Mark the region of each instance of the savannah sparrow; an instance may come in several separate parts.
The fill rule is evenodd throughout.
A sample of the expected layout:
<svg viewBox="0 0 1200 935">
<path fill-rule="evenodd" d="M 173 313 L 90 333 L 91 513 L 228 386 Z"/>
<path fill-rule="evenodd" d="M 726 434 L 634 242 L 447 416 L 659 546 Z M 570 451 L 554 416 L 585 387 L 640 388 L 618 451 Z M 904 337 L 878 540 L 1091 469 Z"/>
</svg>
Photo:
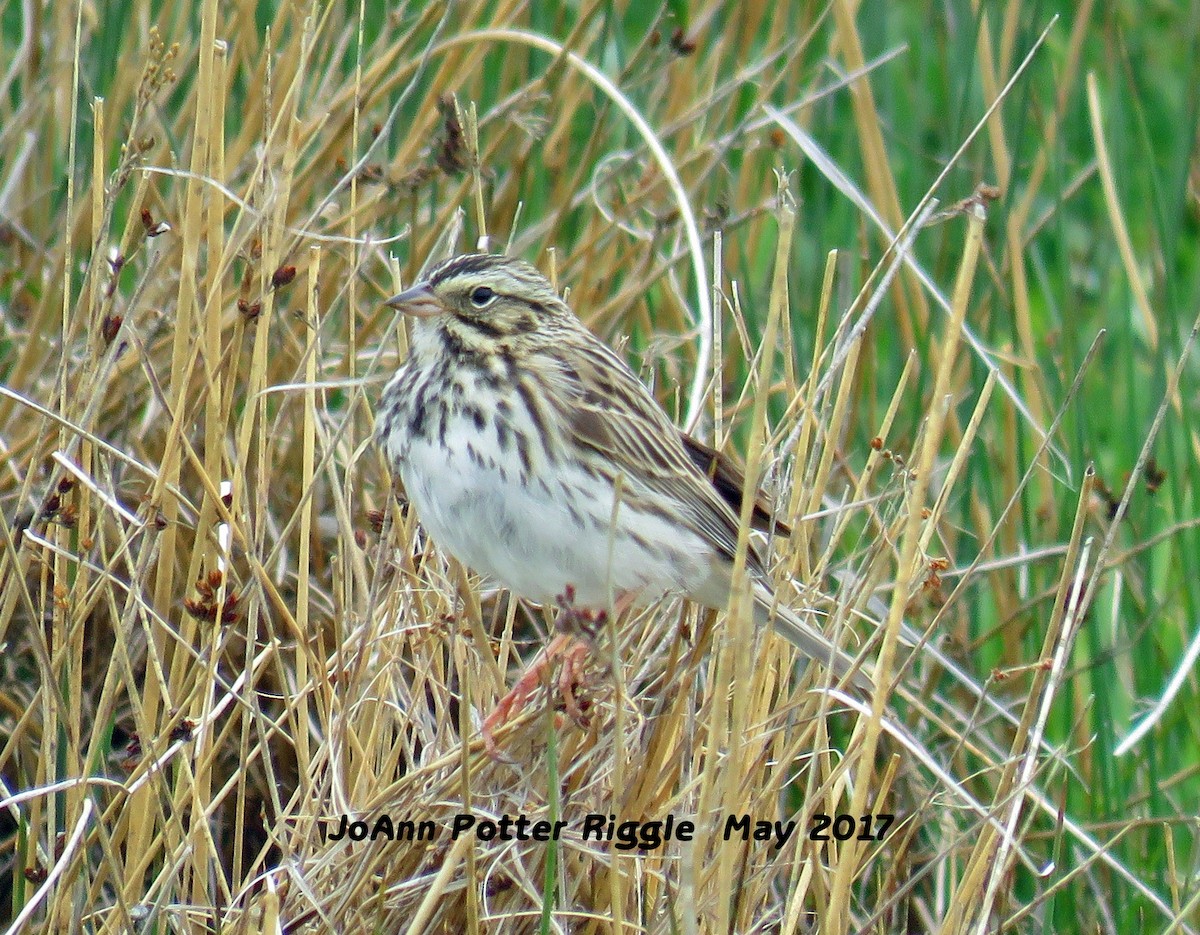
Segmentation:
<svg viewBox="0 0 1200 935">
<path fill-rule="evenodd" d="M 387 300 L 387 305 L 414 317 L 410 355 L 382 392 L 375 436 L 432 539 L 460 561 L 528 599 L 597 611 L 676 592 L 714 610 L 728 606 L 742 492 L 741 476 L 722 456 L 679 430 L 623 360 L 591 334 L 533 265 L 507 256 L 471 254 L 440 263 L 420 284 Z M 746 564 L 752 582 L 756 623 L 770 623 L 803 652 L 845 674 L 849 658 L 798 616 L 775 604 L 770 577 L 752 544 Z M 485 724 L 485 741 L 494 752 L 491 732 L 535 685 L 527 675 Z M 561 634 L 541 658 L 564 654 L 569 664 L 580 658 Z M 570 710 L 568 664 L 560 680 Z"/>
</svg>

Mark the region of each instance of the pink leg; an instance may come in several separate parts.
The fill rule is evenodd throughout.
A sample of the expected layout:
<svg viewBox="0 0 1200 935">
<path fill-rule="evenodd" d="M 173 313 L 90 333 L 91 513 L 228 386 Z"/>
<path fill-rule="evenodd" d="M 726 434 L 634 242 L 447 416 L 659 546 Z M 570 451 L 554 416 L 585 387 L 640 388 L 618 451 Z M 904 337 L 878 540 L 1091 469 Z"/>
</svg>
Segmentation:
<svg viewBox="0 0 1200 935">
<path fill-rule="evenodd" d="M 527 703 L 530 696 L 542 681 L 544 675 L 556 657 L 563 655 L 574 638 L 570 634 L 560 633 L 538 655 L 517 681 L 509 693 L 504 696 L 485 720 L 481 731 L 488 754 L 494 759 L 501 759 L 494 734 L 496 730 L 518 715 Z"/>
<path fill-rule="evenodd" d="M 583 684 L 583 663 L 591 648 L 587 642 L 571 638 L 574 642 L 563 654 L 563 660 L 559 674 L 558 685 L 567 713 L 580 728 L 585 729 L 590 725 L 589 718 L 576 699 L 574 690 L 576 685 Z"/>
<path fill-rule="evenodd" d="M 583 683 L 584 662 L 591 648 L 591 637 L 606 618 L 605 612 L 593 613 L 573 608 L 573 590 L 568 588 L 567 594 L 559 598 L 560 613 L 556 625 L 558 632 L 548 646 L 543 649 L 518 680 L 510 692 L 504 696 L 485 720 L 481 730 L 486 751 L 492 759 L 502 760 L 494 733 L 520 713 L 554 661 L 561 658 L 562 662 L 557 682 L 568 715 L 583 729 L 589 724 L 588 716 L 576 697 L 574 688 Z M 627 592 L 614 600 L 614 614 L 622 614 L 634 601 L 638 592 Z M 587 639 L 577 636 L 580 630 L 588 634 Z"/>
<path fill-rule="evenodd" d="M 605 624 L 608 618 L 608 611 L 593 612 L 572 607 L 573 594 L 569 588 L 568 593 L 559 598 L 560 612 L 556 625 L 560 633 L 569 635 L 574 631 L 583 630 L 587 639 L 574 638 L 574 644 L 562 652 L 563 660 L 558 679 L 559 690 L 568 714 L 581 729 L 587 729 L 591 721 L 575 696 L 574 687 L 584 683 L 583 663 L 589 652 L 597 630 Z M 630 591 L 617 596 L 613 605 L 613 616 L 618 619 L 635 602 L 638 592 Z"/>
</svg>

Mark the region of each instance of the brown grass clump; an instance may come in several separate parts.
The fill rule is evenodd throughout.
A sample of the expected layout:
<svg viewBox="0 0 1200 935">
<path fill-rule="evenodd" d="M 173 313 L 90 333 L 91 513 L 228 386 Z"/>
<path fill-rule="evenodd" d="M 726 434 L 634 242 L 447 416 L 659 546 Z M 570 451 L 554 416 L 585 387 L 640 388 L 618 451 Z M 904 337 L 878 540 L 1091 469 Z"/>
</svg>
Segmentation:
<svg viewBox="0 0 1200 935">
<path fill-rule="evenodd" d="M 819 293 L 788 293 L 795 254 L 822 231 L 772 168 L 797 164 L 818 56 L 836 51 L 851 74 L 864 67 L 852 19 L 835 19 L 830 50 L 793 39 L 822 24 L 791 21 L 782 4 L 749 3 L 736 21 L 710 13 L 689 33 L 658 22 L 619 66 L 600 68 L 605 20 L 596 4 L 558 34 L 511 3 L 431 5 L 357 22 L 338 8 L 283 5 L 265 30 L 253 7 L 205 2 L 197 10 L 130 8 L 118 55 L 94 61 L 84 51 L 117 28 L 55 8 L 42 60 L 31 50 L 13 67 L 22 106 L 3 105 L 0 213 L 3 235 L 0 424 L 0 891 L 19 926 L 92 932 L 901 931 L 1019 922 L 1033 904 L 1010 893 L 1014 873 L 1036 877 L 1061 839 L 1122 879 L 1131 875 L 1070 823 L 1058 824 L 1041 780 L 1071 767 L 1044 744 L 1039 712 L 1054 699 L 1082 605 L 1069 585 L 1081 558 L 1082 523 L 1063 537 L 1043 656 L 982 697 L 965 644 L 975 588 L 1007 607 L 1012 568 L 981 561 L 1016 553 L 1000 517 L 958 486 L 986 415 L 1035 439 L 1030 471 L 1002 468 L 1006 495 L 1041 495 L 1042 468 L 1063 469 L 1053 445 L 1054 407 L 990 358 L 981 385 L 970 381 L 980 353 L 962 340 L 980 260 L 986 192 L 959 205 L 943 228 L 954 254 L 944 315 L 904 261 L 930 210 L 905 229 L 870 96 L 855 101 L 870 201 L 892 233 L 863 228 L 863 271 L 830 257 Z M 477 725 L 545 637 L 548 616 L 500 595 L 442 556 L 398 500 L 370 437 L 379 386 L 404 353 L 404 330 L 378 302 L 415 276 L 426 257 L 475 246 L 516 251 L 552 271 L 590 326 L 629 353 L 669 408 L 724 450 L 740 452 L 794 532 L 769 543 L 785 601 L 812 612 L 877 674 L 873 694 L 836 688 L 818 665 L 799 671 L 790 647 L 729 617 L 665 601 L 602 633 L 592 660 L 590 727 L 564 721 L 545 691 L 503 738 L 510 764 L 483 755 Z M 881 388 L 874 312 L 886 299 L 913 353 Z M 506 840 L 482 824 L 503 819 L 564 824 L 555 841 Z M 343 815 L 379 832 L 367 840 L 331 839 Z M 670 822 L 676 837 L 658 846 L 648 822 Z M 949 568 L 965 537 L 974 562 Z"/>
</svg>

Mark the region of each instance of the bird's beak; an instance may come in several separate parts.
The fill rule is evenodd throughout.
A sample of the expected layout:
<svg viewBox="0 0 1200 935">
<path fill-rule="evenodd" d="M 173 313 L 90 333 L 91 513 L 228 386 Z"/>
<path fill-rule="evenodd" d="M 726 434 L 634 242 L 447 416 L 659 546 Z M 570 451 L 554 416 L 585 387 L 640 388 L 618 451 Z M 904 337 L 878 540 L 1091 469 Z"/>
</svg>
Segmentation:
<svg viewBox="0 0 1200 935">
<path fill-rule="evenodd" d="M 421 317 L 431 317 L 446 312 L 446 307 L 427 284 L 420 284 L 385 300 L 384 305 L 406 314 Z"/>
</svg>

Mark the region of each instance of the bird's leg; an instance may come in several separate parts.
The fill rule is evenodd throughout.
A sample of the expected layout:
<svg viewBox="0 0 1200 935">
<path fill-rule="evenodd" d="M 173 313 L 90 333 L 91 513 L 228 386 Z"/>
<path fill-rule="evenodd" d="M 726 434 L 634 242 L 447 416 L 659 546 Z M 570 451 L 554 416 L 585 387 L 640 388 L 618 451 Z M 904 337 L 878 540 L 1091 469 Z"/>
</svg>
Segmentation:
<svg viewBox="0 0 1200 935">
<path fill-rule="evenodd" d="M 486 750 L 493 759 L 501 759 L 494 733 L 523 709 L 545 673 L 557 658 L 563 661 L 556 681 L 567 713 L 583 729 L 589 724 L 585 703 L 581 705 L 576 696 L 576 688 L 583 683 L 584 661 L 591 649 L 598 629 L 609 619 L 606 611 L 593 612 L 574 607 L 574 588 L 568 585 L 564 594 L 558 597 L 559 612 L 555 623 L 556 635 L 524 672 L 511 690 L 484 721 L 482 732 Z M 634 601 L 636 591 L 620 596 L 614 603 L 614 612 L 620 614 Z"/>
<path fill-rule="evenodd" d="M 583 683 L 583 662 L 594 644 L 596 633 L 607 621 L 607 611 L 594 612 L 574 607 L 574 588 L 568 585 L 565 593 L 557 598 L 559 610 L 555 625 L 560 637 L 565 637 L 568 641 L 562 653 L 563 661 L 559 672 L 558 685 L 567 713 L 583 730 L 589 726 L 589 718 L 575 696 L 575 687 Z"/>
<path fill-rule="evenodd" d="M 607 623 L 609 615 L 604 609 L 596 612 L 575 608 L 573 588 L 568 586 L 565 594 L 558 597 L 560 612 L 556 622 L 556 628 L 561 635 L 569 635 L 574 643 L 562 652 L 563 660 L 558 679 L 559 689 L 567 712 L 581 728 L 586 729 L 590 723 L 584 707 L 579 704 L 575 696 L 575 687 L 583 683 L 583 662 L 593 646 L 598 630 Z M 618 595 L 613 603 L 613 616 L 618 619 L 636 601 L 639 591 L 635 590 Z M 582 637 L 574 636 L 582 632 Z"/>
<path fill-rule="evenodd" d="M 502 759 L 494 736 L 496 730 L 506 724 L 524 708 L 530 696 L 541 682 L 543 675 L 556 657 L 564 655 L 574 640 L 570 634 L 560 633 L 542 650 L 521 676 L 510 691 L 504 696 L 484 722 L 481 730 L 486 750 L 490 757 L 497 760 Z"/>
</svg>

